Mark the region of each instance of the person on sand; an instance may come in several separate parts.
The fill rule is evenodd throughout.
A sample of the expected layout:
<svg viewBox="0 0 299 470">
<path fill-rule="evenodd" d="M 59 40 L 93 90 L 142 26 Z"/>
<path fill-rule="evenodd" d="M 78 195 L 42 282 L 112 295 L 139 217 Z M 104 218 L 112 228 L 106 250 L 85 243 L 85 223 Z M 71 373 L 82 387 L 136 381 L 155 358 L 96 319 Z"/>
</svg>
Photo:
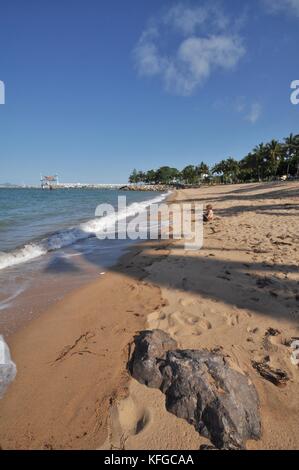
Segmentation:
<svg viewBox="0 0 299 470">
<path fill-rule="evenodd" d="M 205 222 L 209 222 L 213 221 L 214 217 L 213 208 L 211 204 L 209 204 L 206 206 L 206 210 L 204 214 L 203 215 L 203 221 Z"/>
</svg>

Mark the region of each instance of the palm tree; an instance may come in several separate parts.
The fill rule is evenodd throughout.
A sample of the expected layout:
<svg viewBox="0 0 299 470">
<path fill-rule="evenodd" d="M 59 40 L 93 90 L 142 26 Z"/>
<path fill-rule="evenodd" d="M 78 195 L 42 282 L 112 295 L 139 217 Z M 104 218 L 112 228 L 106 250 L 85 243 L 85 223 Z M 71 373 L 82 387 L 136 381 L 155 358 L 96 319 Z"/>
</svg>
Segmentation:
<svg viewBox="0 0 299 470">
<path fill-rule="evenodd" d="M 145 183 L 151 184 L 156 182 L 157 178 L 157 173 L 156 171 L 152 169 L 153 170 L 148 170 L 145 175 Z"/>
<path fill-rule="evenodd" d="M 236 181 L 238 176 L 239 170 L 239 162 L 233 158 L 231 157 L 230 157 L 225 160 L 223 160 L 217 164 L 212 168 L 212 173 L 215 174 L 222 176 L 223 182 L 226 182 L 228 178 L 231 181 L 229 182 Z"/>
<path fill-rule="evenodd" d="M 285 141 L 285 151 L 287 162 L 287 176 L 289 173 L 291 164 L 294 159 L 298 159 L 297 164 L 297 177 L 299 174 L 299 135 L 294 135 L 291 133 L 288 137 L 284 139 Z"/>
<path fill-rule="evenodd" d="M 258 181 L 262 181 L 264 174 L 264 165 L 265 165 L 267 149 L 265 144 L 264 143 L 260 143 L 259 145 L 254 148 L 252 154 L 254 157 L 252 162 L 254 162 L 257 175 Z"/>
<path fill-rule="evenodd" d="M 269 176 L 276 176 L 279 163 L 282 151 L 281 145 L 277 140 L 273 139 L 266 146 L 267 151 L 267 155 L 268 171 Z"/>
<path fill-rule="evenodd" d="M 211 171 L 213 175 L 217 174 L 218 175 L 222 178 L 222 182 L 224 182 L 225 165 L 225 161 L 223 160 L 213 166 Z"/>
<path fill-rule="evenodd" d="M 239 162 L 233 158 L 231 157 L 230 157 L 226 159 L 225 164 L 225 174 L 229 177 L 231 181 L 236 182 L 238 177 L 239 171 Z"/>
<path fill-rule="evenodd" d="M 266 144 L 262 142 L 258 145 L 240 161 L 238 161 L 231 157 L 221 161 L 214 165 L 210 171 L 208 164 L 201 162 L 198 166 L 190 165 L 186 166 L 182 171 L 166 166 L 161 167 L 157 170 L 150 170 L 146 172 L 138 171 L 134 169 L 129 178 L 129 182 L 137 183 L 142 181 L 148 183 L 152 182 L 159 183 L 172 184 L 180 180 L 190 184 L 198 183 L 201 178 L 205 175 L 218 175 L 221 182 L 252 181 L 262 181 L 266 175 L 269 178 L 279 175 L 290 174 L 299 176 L 299 134 L 295 135 L 291 133 L 282 143 L 274 139 Z"/>
<path fill-rule="evenodd" d="M 197 172 L 196 167 L 192 165 L 188 165 L 182 170 L 181 175 L 185 183 L 190 184 L 194 184 L 198 183 L 198 176 Z"/>
<path fill-rule="evenodd" d="M 137 184 L 139 181 L 139 174 L 137 170 L 135 168 L 130 175 L 129 178 L 129 183 Z"/>
<path fill-rule="evenodd" d="M 202 177 L 204 175 L 209 175 L 209 166 L 205 163 L 202 161 L 196 168 L 196 169 L 198 176 Z"/>
</svg>

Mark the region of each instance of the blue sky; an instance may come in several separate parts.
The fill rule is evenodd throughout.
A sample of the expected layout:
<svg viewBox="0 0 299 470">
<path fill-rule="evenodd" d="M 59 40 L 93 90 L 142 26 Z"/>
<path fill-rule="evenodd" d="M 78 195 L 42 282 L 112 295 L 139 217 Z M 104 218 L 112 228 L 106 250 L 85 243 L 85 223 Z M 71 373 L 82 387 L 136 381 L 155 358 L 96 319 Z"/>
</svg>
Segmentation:
<svg viewBox="0 0 299 470">
<path fill-rule="evenodd" d="M 85 0 L 0 0 L 0 79 L 6 84 L 5 104 L 0 106 L 0 182 L 38 183 L 40 173 L 58 173 L 62 182 L 126 182 L 130 169 L 146 169 L 166 165 L 182 168 L 189 163 L 196 164 L 203 160 L 210 164 L 229 155 L 240 159 L 259 142 L 299 132 L 299 107 L 290 103 L 290 83 L 299 78 L 299 0 L 243 0 L 195 1 Z"/>
</svg>

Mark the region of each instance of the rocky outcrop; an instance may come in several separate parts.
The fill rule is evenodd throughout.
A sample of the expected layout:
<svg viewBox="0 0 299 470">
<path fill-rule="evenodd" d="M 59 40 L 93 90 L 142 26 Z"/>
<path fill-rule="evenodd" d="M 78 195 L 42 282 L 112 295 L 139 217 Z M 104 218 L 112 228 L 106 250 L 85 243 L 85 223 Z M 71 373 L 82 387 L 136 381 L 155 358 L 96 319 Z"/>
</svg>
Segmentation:
<svg viewBox="0 0 299 470">
<path fill-rule="evenodd" d="M 177 348 L 177 343 L 168 334 L 161 330 L 153 330 L 151 331 L 142 331 L 135 339 L 135 347 L 132 359 L 129 364 L 129 368 L 132 376 L 137 379 L 141 383 L 153 388 L 160 388 L 163 380 L 163 377 L 160 370 L 160 366 L 168 351 L 173 350 Z"/>
<path fill-rule="evenodd" d="M 174 187 L 173 186 L 158 184 L 139 185 L 135 185 L 131 184 L 133 185 L 127 185 L 119 188 L 119 190 L 124 191 L 147 191 L 162 192 L 166 192 L 174 189 Z"/>
<path fill-rule="evenodd" d="M 158 330 L 141 332 L 135 339 L 135 349 L 129 362 L 129 369 L 133 377 L 141 383 L 150 387 L 159 388 L 166 396 L 166 407 L 168 411 L 188 421 L 202 435 L 210 439 L 215 446 L 220 449 L 244 449 L 247 439 L 258 439 L 261 434 L 261 426 L 259 412 L 259 400 L 255 387 L 247 376 L 231 366 L 223 356 L 217 353 L 201 350 L 179 350 L 174 340 L 165 332 Z"/>
</svg>

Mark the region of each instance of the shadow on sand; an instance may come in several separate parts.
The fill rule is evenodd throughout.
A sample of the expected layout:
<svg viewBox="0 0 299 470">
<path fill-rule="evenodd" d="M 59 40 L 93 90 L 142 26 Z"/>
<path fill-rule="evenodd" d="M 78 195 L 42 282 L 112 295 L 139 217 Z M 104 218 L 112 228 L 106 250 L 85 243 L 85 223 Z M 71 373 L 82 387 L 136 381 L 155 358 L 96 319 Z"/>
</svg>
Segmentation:
<svg viewBox="0 0 299 470">
<path fill-rule="evenodd" d="M 156 263 L 161 263 L 161 269 L 155 269 L 154 284 L 183 292 L 191 292 L 197 295 L 241 309 L 249 309 L 257 313 L 277 319 L 286 318 L 298 323 L 299 319 L 299 283 L 288 276 L 292 273 L 298 273 L 298 267 L 293 265 L 259 262 L 255 261 L 245 262 L 219 259 L 215 254 L 216 248 L 210 248 L 214 253 L 206 254 L 209 249 L 207 237 L 204 255 L 199 256 L 183 250 L 183 246 L 171 240 L 166 241 L 160 240 L 148 242 L 141 242 L 130 248 L 130 253 L 123 255 L 118 263 L 107 270 L 119 273 L 137 280 L 148 275 L 147 268 Z M 236 206 L 218 211 L 220 217 L 227 217 L 242 212 L 253 211 L 265 214 L 289 216 L 289 210 L 298 210 L 299 204 L 271 204 L 252 206 Z M 278 183 L 283 189 L 266 192 L 262 194 L 243 194 L 243 189 L 233 190 L 228 194 L 214 198 L 210 197 L 209 201 L 217 200 L 221 201 L 239 199 L 245 200 L 268 199 L 294 197 L 298 195 L 298 188 L 290 189 Z M 100 260 L 95 259 L 93 255 L 82 250 L 81 255 L 87 262 L 100 265 Z M 46 267 L 57 274 L 63 273 L 59 264 Z M 242 249 L 235 247 L 231 251 L 245 251 L 250 254 L 254 255 L 254 248 Z M 269 187 L 265 185 L 259 185 L 245 190 L 248 192 Z M 69 272 L 73 267 L 70 260 L 65 267 Z M 75 266 L 73 272 L 78 272 Z"/>
</svg>

